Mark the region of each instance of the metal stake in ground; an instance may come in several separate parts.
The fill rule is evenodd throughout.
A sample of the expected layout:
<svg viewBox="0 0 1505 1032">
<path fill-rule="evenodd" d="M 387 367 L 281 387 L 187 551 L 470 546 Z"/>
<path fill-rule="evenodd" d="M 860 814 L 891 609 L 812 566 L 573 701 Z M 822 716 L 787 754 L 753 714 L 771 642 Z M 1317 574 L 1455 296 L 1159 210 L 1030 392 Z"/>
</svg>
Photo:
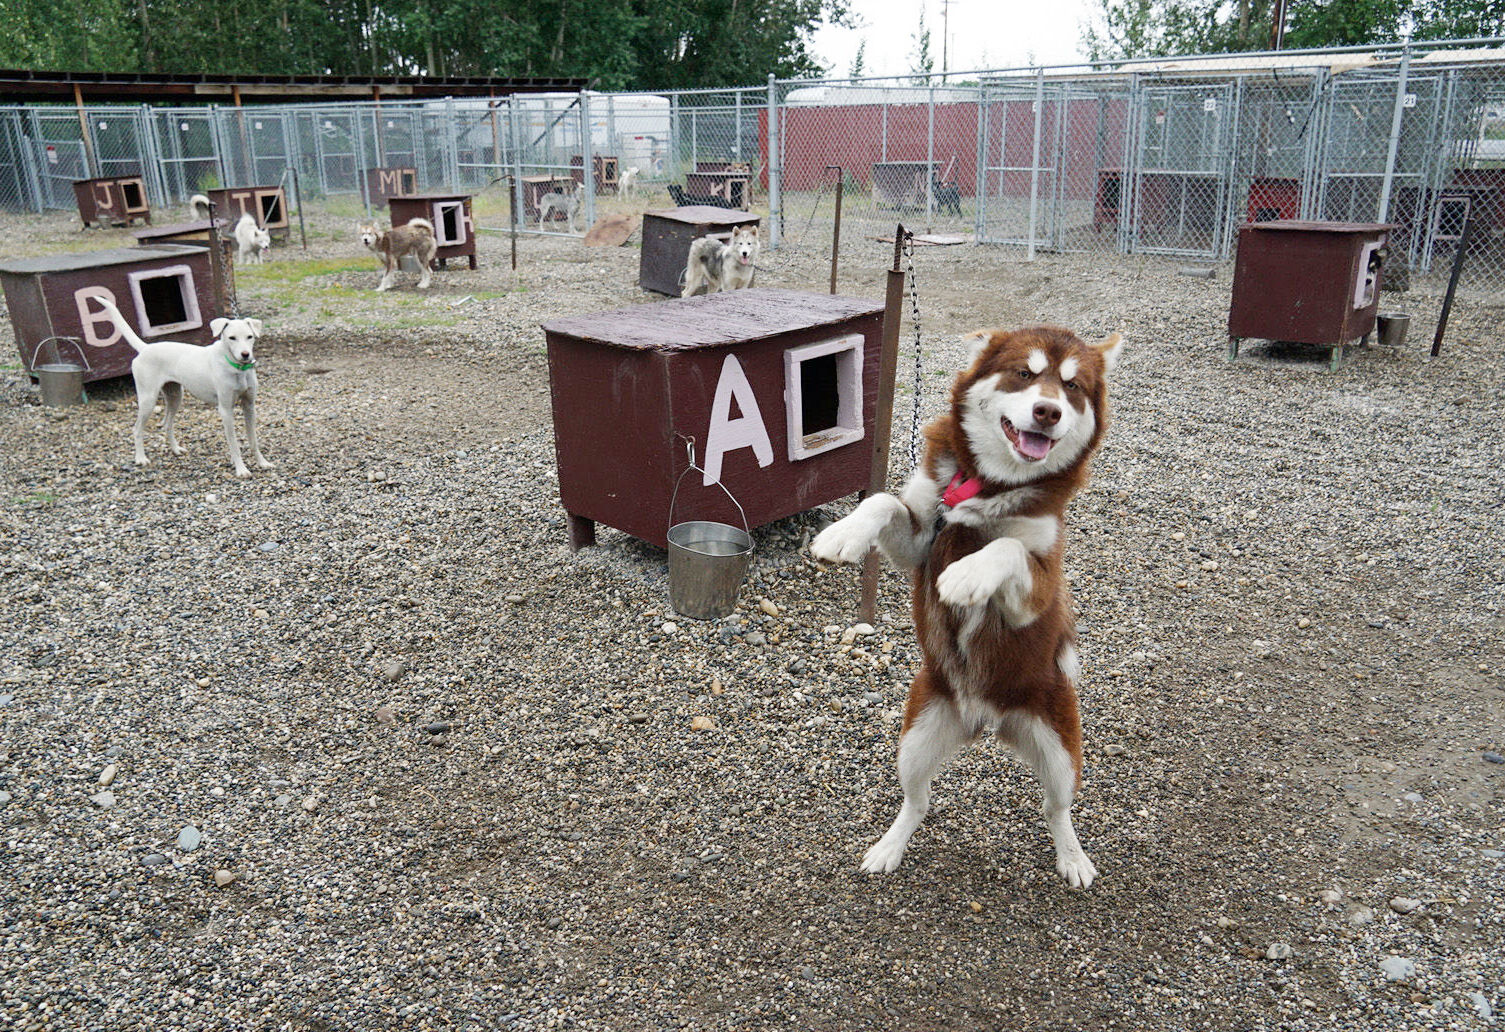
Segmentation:
<svg viewBox="0 0 1505 1032">
<path fill-rule="evenodd" d="M 1471 207 L 1465 217 L 1465 221 L 1458 244 L 1430 354 L 1432 358 L 1439 356 L 1457 285 L 1461 275 L 1474 223 Z"/>
<path fill-rule="evenodd" d="M 910 235 L 901 224 L 896 228 L 893 264 L 886 277 L 886 296 L 880 360 L 878 391 L 873 438 L 873 450 L 868 496 L 884 491 L 887 486 L 890 445 L 900 323 L 906 276 L 901 264 L 904 245 Z M 862 572 L 860 614 L 862 621 L 872 623 L 876 617 L 879 557 L 876 550 L 871 550 L 865 558 Z"/>
<path fill-rule="evenodd" d="M 302 198 L 297 169 L 295 165 L 286 167 L 284 178 L 284 182 L 287 174 L 291 173 L 294 194 L 298 201 L 298 214 L 300 229 L 301 246 L 303 250 L 307 251 L 306 227 L 302 205 Z"/>
</svg>

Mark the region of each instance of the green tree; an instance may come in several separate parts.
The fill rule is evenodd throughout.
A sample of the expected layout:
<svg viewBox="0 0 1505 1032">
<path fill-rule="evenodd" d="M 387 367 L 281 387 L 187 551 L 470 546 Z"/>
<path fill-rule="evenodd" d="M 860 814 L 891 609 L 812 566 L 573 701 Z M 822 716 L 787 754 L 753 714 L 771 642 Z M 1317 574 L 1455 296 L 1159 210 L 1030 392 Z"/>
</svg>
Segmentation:
<svg viewBox="0 0 1505 1032">
<path fill-rule="evenodd" d="M 922 3 L 920 8 L 918 30 L 912 38 L 914 48 L 910 57 L 910 71 L 916 85 L 927 85 L 934 70 L 934 59 L 931 53 L 931 35 L 926 22 L 925 9 Z"/>
</svg>

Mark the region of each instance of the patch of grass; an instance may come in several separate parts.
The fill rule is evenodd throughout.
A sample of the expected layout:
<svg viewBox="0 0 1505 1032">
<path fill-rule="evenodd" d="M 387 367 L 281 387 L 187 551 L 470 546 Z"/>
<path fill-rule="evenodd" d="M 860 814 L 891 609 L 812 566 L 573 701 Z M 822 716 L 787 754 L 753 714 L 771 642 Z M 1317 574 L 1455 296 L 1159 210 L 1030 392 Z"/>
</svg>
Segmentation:
<svg viewBox="0 0 1505 1032">
<path fill-rule="evenodd" d="M 236 276 L 249 284 L 294 283 L 317 277 L 347 273 L 380 273 L 380 265 L 377 261 L 338 257 L 276 262 L 259 265 L 237 266 Z"/>
<path fill-rule="evenodd" d="M 58 501 L 59 496 L 49 492 L 40 491 L 25 495 L 12 497 L 9 501 L 11 505 L 27 506 L 36 505 L 51 505 Z"/>
</svg>

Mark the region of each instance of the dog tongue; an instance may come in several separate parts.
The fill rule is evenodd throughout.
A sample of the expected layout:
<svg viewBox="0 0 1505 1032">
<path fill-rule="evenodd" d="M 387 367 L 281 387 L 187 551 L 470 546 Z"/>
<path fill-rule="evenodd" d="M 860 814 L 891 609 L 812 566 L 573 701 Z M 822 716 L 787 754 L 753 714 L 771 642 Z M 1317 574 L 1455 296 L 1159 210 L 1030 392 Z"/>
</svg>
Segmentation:
<svg viewBox="0 0 1505 1032">
<path fill-rule="evenodd" d="M 1051 447 L 1052 441 L 1047 435 L 1029 431 L 1020 431 L 1019 436 L 1018 448 L 1026 457 L 1036 460 L 1045 458 Z"/>
</svg>

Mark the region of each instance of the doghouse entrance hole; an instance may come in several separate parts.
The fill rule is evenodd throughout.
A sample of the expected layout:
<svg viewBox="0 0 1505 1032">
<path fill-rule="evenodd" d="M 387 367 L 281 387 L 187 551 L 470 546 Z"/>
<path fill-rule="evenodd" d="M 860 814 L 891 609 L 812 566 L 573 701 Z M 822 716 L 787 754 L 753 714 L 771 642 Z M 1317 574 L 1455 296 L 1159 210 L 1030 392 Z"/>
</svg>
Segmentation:
<svg viewBox="0 0 1505 1032">
<path fill-rule="evenodd" d="M 202 325 L 194 284 L 192 271 L 186 267 L 177 267 L 130 273 L 129 277 L 142 335 L 149 336 L 196 328 Z"/>
<path fill-rule="evenodd" d="M 266 227 L 278 225 L 283 221 L 283 214 L 280 194 L 273 193 L 259 195 L 257 199 L 261 215 L 260 223 L 262 227 Z"/>
<path fill-rule="evenodd" d="M 134 181 L 121 182 L 121 187 L 125 205 L 127 209 L 139 209 L 145 207 L 141 183 Z"/>
<path fill-rule="evenodd" d="M 799 369 L 802 405 L 802 427 L 807 435 L 829 430 L 836 426 L 839 411 L 838 376 L 838 358 L 834 353 L 813 358 L 800 363 Z"/>
<path fill-rule="evenodd" d="M 858 334 L 787 349 L 785 353 L 786 397 L 789 454 L 791 460 L 805 459 L 861 439 L 864 435 L 862 373 L 863 338 Z"/>
<path fill-rule="evenodd" d="M 439 237 L 441 243 L 462 243 L 461 222 L 462 206 L 459 202 L 437 205 Z"/>
</svg>

